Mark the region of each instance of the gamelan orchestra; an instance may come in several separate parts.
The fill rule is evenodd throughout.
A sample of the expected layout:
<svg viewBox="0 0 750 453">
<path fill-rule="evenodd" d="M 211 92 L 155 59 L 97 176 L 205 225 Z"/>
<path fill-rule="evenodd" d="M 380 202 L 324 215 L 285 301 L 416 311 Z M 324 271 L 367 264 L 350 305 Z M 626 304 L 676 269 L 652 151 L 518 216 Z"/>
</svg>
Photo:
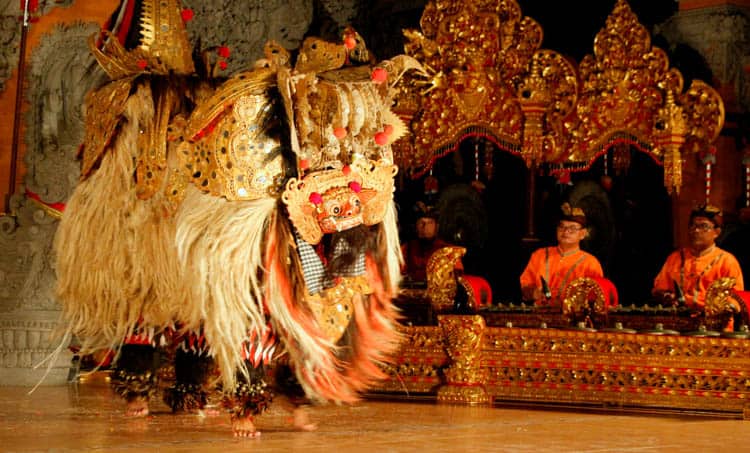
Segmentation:
<svg viewBox="0 0 750 453">
<path fill-rule="evenodd" d="M 419 394 L 458 404 L 490 404 L 505 401 L 579 403 L 744 413 L 750 393 L 750 319 L 743 275 L 750 265 L 744 240 L 750 220 L 750 179 L 744 181 L 743 199 L 734 206 L 711 191 L 712 168 L 732 151 L 719 143 L 726 116 L 721 95 L 705 80 L 685 80 L 624 0 L 619 0 L 592 43 L 592 51 L 579 62 L 542 45 L 543 28 L 514 1 L 428 0 L 417 28 L 403 30 L 403 53 L 381 61 L 352 26 L 333 38 L 306 37 L 299 48 L 288 49 L 269 39 L 254 66 L 222 79 L 194 52 L 184 23 L 193 16 L 178 0 L 124 0 L 88 46 L 108 80 L 85 96 L 85 137 L 80 149 L 80 180 L 67 201 L 55 239 L 56 295 L 62 307 L 62 339 L 82 361 L 81 373 L 105 369 L 128 417 L 144 417 L 158 397 L 174 411 L 228 413 L 236 437 L 258 437 L 263 414 L 274 402 L 289 410 L 293 429 L 315 430 L 309 407 L 325 403 L 353 403 L 362 397 Z"/>
</svg>

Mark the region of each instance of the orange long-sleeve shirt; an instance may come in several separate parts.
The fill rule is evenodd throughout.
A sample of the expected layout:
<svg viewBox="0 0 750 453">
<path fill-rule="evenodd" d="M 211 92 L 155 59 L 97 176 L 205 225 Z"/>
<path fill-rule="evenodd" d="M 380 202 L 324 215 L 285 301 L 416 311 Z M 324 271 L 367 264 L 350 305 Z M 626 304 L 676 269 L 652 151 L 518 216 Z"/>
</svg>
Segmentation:
<svg viewBox="0 0 750 453">
<path fill-rule="evenodd" d="M 569 283 L 578 278 L 585 277 L 593 278 L 603 277 L 603 270 L 597 258 L 581 249 L 563 254 L 558 247 L 546 247 L 533 252 L 527 265 L 520 278 L 521 288 L 533 287 L 540 288 L 541 284 L 540 277 L 544 277 L 552 294 L 552 299 L 557 301 Z"/>
<path fill-rule="evenodd" d="M 654 291 L 673 291 L 675 281 L 679 284 L 682 289 L 687 303 L 701 306 L 705 304 L 706 291 L 714 280 L 724 277 L 735 277 L 735 284 L 734 289 L 740 291 L 744 290 L 743 276 L 738 260 L 730 253 L 715 246 L 712 249 L 700 256 L 696 256 L 687 248 L 680 249 L 669 255 L 661 270 L 654 280 Z"/>
</svg>

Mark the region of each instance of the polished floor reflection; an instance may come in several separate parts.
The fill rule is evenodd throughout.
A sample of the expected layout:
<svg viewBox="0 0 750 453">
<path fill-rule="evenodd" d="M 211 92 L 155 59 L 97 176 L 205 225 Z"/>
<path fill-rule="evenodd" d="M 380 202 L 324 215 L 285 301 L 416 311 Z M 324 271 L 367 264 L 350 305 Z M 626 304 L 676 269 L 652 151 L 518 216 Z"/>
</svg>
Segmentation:
<svg viewBox="0 0 750 453">
<path fill-rule="evenodd" d="M 418 401 L 402 402 L 367 400 L 353 406 L 325 406 L 313 408 L 311 415 L 320 426 L 316 432 L 296 432 L 290 428 L 287 414 L 275 409 L 256 422 L 263 435 L 257 439 L 236 439 L 232 437 L 228 416 L 204 417 L 193 415 L 171 415 L 165 406 L 154 406 L 151 416 L 141 419 L 126 419 L 123 415 L 124 404 L 112 394 L 102 379 L 92 379 L 76 386 L 41 387 L 29 396 L 26 388 L 0 386 L 0 452 L 54 451 L 101 451 L 218 452 L 241 451 L 284 452 L 294 451 L 343 453 L 354 452 L 561 452 L 626 452 L 746 450 L 750 444 L 750 421 L 691 416 L 665 415 L 658 416 L 616 413 L 599 414 L 585 411 L 450 406 Z"/>
</svg>

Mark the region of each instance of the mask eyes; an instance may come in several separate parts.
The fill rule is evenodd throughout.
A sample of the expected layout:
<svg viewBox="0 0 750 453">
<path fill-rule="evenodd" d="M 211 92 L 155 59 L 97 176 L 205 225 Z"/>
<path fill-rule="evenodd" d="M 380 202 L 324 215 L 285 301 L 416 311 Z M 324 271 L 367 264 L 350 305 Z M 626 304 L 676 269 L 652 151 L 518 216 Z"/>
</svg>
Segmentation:
<svg viewBox="0 0 750 453">
<path fill-rule="evenodd" d="M 340 215 L 340 214 L 342 210 L 340 203 L 336 200 L 331 200 L 325 203 L 325 211 L 329 214 L 335 215 L 336 216 Z"/>
</svg>

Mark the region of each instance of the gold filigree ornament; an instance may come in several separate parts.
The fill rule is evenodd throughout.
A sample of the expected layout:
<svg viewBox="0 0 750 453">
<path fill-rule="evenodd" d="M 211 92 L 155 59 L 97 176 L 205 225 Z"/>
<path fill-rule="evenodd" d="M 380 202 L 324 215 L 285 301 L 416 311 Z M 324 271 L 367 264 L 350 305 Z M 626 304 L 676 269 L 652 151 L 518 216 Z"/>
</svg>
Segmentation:
<svg viewBox="0 0 750 453">
<path fill-rule="evenodd" d="M 429 258 L 426 265 L 427 285 L 426 296 L 429 301 L 436 312 L 444 312 L 453 308 L 457 289 L 457 283 L 455 269 L 461 258 L 465 255 L 466 251 L 465 247 L 448 246 L 435 251 Z"/>
<path fill-rule="evenodd" d="M 354 314 L 354 304 L 358 302 L 354 299 L 365 297 L 373 292 L 365 277 L 361 276 L 355 277 L 342 277 L 335 286 L 313 295 L 308 295 L 307 300 L 320 328 L 332 343 L 336 343 L 344 334 Z"/>
<path fill-rule="evenodd" d="M 429 1 L 420 20 L 422 31 L 406 30 L 406 52 L 422 62 L 431 72 L 428 83 L 405 85 L 408 91 L 418 91 L 422 95 L 415 106 L 410 92 L 399 96 L 397 111 L 410 121 L 414 134 L 413 143 L 397 143 L 397 161 L 418 176 L 427 171 L 436 159 L 454 150 L 463 139 L 470 136 L 486 137 L 504 150 L 522 155 L 528 165 L 558 159 L 565 148 L 563 118 L 575 107 L 578 81 L 574 66 L 560 54 L 540 48 L 542 41 L 542 28 L 536 21 L 523 15 L 517 1 Z"/>
<path fill-rule="evenodd" d="M 362 158 L 393 163 L 391 144 L 407 132 L 407 128 L 396 114 L 391 111 L 396 84 L 404 72 L 410 70 L 421 70 L 419 63 L 411 57 L 399 56 L 374 66 L 368 65 L 344 67 L 347 61 L 352 62 L 365 57 L 368 53 L 360 36 L 354 30 L 348 29 L 343 43 L 330 43 L 317 38 L 309 38 L 305 40 L 293 69 L 282 61 L 276 62 L 278 86 L 290 124 L 290 145 L 298 160 L 298 168 L 301 178 L 307 172 L 340 168 Z M 346 57 L 352 52 L 357 54 L 358 58 Z"/>
<path fill-rule="evenodd" d="M 82 150 L 82 163 L 81 178 L 86 178 L 98 164 L 123 118 L 126 102 L 134 90 L 133 86 L 141 75 L 148 74 L 163 75 L 174 74 L 187 75 L 195 72 L 191 52 L 191 47 L 181 13 L 180 0 L 143 0 L 138 23 L 141 39 L 137 46 L 131 50 L 125 48 L 114 31 L 104 30 L 89 37 L 88 44 L 93 55 L 112 82 L 87 94 L 84 109 L 86 121 L 84 143 Z M 160 138 L 158 133 L 165 130 L 169 114 L 174 110 L 170 105 L 175 99 L 160 99 L 157 109 L 157 126 L 144 125 L 144 136 L 139 141 L 139 146 L 145 155 L 139 157 L 138 188 L 139 198 L 148 198 L 161 187 L 165 164 L 164 143 L 157 143 Z"/>
<path fill-rule="evenodd" d="M 736 282 L 735 277 L 722 277 L 712 282 L 709 286 L 706 292 L 705 303 L 705 316 L 711 317 L 723 314 L 730 313 L 739 312 L 740 310 L 737 302 L 732 299 L 731 295 Z"/>
<path fill-rule="evenodd" d="M 138 152 L 138 159 L 136 167 L 136 194 L 139 199 L 149 199 L 162 188 L 166 174 L 168 141 L 167 139 L 170 120 L 174 111 L 178 109 L 179 102 L 178 95 L 174 90 L 165 90 L 157 99 L 154 108 L 154 118 L 146 124 L 141 125 L 141 130 L 137 140 Z M 144 85 L 141 89 L 149 90 L 148 85 Z"/>
<path fill-rule="evenodd" d="M 322 238 L 323 234 L 347 230 L 362 224 L 367 225 L 375 225 L 383 220 L 394 189 L 394 177 L 397 171 L 397 166 L 381 162 L 359 159 L 348 166 L 338 169 L 315 171 L 300 179 L 292 178 L 287 183 L 281 199 L 286 204 L 290 219 L 302 238 L 310 244 L 317 244 Z"/>
<path fill-rule="evenodd" d="M 270 93 L 274 79 L 272 70 L 262 69 L 252 72 L 239 74 L 226 83 L 209 101 L 196 109 L 184 133 L 189 138 L 178 147 L 178 154 L 183 170 L 190 175 L 192 182 L 201 190 L 231 200 L 251 200 L 278 195 L 283 184 L 284 170 L 284 161 L 281 149 L 281 136 L 283 129 L 280 119 L 280 105 Z"/>
<path fill-rule="evenodd" d="M 444 371 L 447 385 L 440 387 L 438 391 L 438 401 L 446 403 L 485 404 L 490 401 L 490 397 L 484 385 L 488 378 L 488 369 L 482 366 L 482 353 L 486 328 L 484 320 L 480 315 L 464 316 L 449 316 L 441 315 L 438 319 L 439 324 L 443 329 L 446 351 L 451 360 L 450 366 Z"/>
<path fill-rule="evenodd" d="M 720 95 L 705 83 L 694 79 L 685 93 L 682 74 L 675 68 L 671 68 L 666 52 L 651 45 L 650 35 L 625 0 L 618 0 L 604 27 L 595 37 L 594 54 L 585 56 L 579 66 L 581 90 L 575 114 L 565 119 L 565 127 L 569 142 L 566 160 L 568 164 L 583 164 L 580 168 L 587 169 L 600 154 L 611 146 L 624 143 L 648 153 L 664 164 L 665 174 L 664 183 L 668 192 L 679 191 L 682 181 L 682 166 L 685 153 L 698 153 L 707 149 L 716 139 L 724 121 L 724 107 Z"/>
<path fill-rule="evenodd" d="M 683 159 L 680 151 L 682 146 L 685 142 L 685 135 L 687 131 L 687 126 L 683 108 L 675 104 L 675 100 L 672 92 L 668 92 L 666 101 L 664 107 L 660 109 L 656 117 L 655 128 L 655 137 L 663 152 L 664 174 L 664 184 L 670 194 L 674 190 L 677 194 L 682 184 L 682 167 Z"/>
<path fill-rule="evenodd" d="M 385 160 L 393 163 L 391 144 L 405 133 L 406 128 L 397 115 L 390 111 L 390 88 L 387 83 L 376 83 L 371 79 L 378 70 L 387 72 L 382 64 L 374 69 L 366 66 L 326 72 L 318 75 L 304 74 L 293 76 L 290 82 L 293 86 L 291 98 L 294 125 L 292 146 L 300 161 L 302 170 L 316 170 L 334 167 L 339 168 L 361 157 L 373 160 Z"/>
<path fill-rule="evenodd" d="M 606 302 L 605 295 L 599 283 L 590 278 L 583 277 L 573 280 L 565 289 L 562 302 L 562 310 L 564 315 L 572 320 L 587 316 L 606 313 Z"/>
</svg>

